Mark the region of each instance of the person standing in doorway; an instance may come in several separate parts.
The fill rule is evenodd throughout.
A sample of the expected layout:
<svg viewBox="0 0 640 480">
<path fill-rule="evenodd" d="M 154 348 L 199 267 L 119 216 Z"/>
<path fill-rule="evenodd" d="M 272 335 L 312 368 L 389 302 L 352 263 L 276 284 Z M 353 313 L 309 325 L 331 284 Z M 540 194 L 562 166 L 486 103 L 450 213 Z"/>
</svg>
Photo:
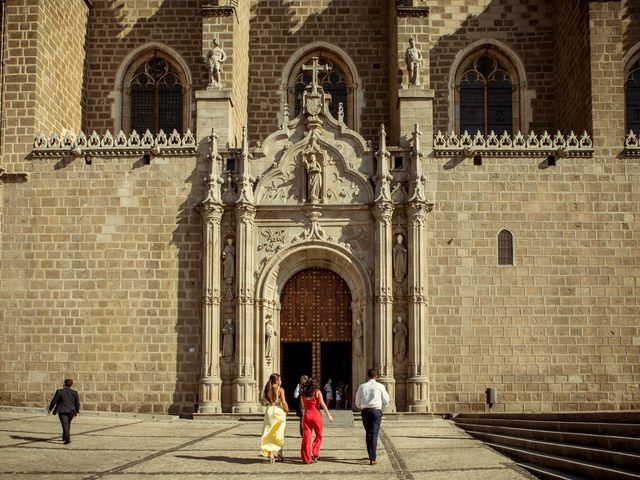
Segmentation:
<svg viewBox="0 0 640 480">
<path fill-rule="evenodd" d="M 328 408 L 330 408 L 333 400 L 333 395 L 332 380 L 330 377 L 327 382 L 323 388 L 326 403 Z"/>
<path fill-rule="evenodd" d="M 51 402 L 48 409 L 49 412 L 57 413 L 62 427 L 62 439 L 65 445 L 70 443 L 70 429 L 71 421 L 80 413 L 80 405 L 78 392 L 72 389 L 73 379 L 65 379 L 63 389 L 57 389 Z"/>
<path fill-rule="evenodd" d="M 299 382 L 296 387 L 293 394 L 296 404 L 296 414 L 300 419 L 300 434 L 302 437 L 302 413 L 301 406 L 302 402 L 301 395 L 301 390 L 302 388 L 308 380 L 308 375 L 302 375 Z"/>
<path fill-rule="evenodd" d="M 366 442 L 370 465 L 374 465 L 378 464 L 376 452 L 377 448 L 377 442 L 382 416 L 382 408 L 388 405 L 389 401 L 389 395 L 384 386 L 376 381 L 378 377 L 377 371 L 373 368 L 368 370 L 367 375 L 369 380 L 358 387 L 355 399 L 355 404 L 357 408 L 361 409 L 362 420 L 366 434 Z"/>
<path fill-rule="evenodd" d="M 317 462 L 320 456 L 320 451 L 322 440 L 323 422 L 319 406 L 324 410 L 330 422 L 333 422 L 333 418 L 322 398 L 322 395 L 319 389 L 319 381 L 312 377 L 302 386 L 301 393 L 302 423 L 303 432 L 302 436 L 301 453 L 301 458 L 304 463 L 309 464 L 313 462 Z M 315 433 L 315 439 L 311 443 L 312 433 Z"/>
</svg>

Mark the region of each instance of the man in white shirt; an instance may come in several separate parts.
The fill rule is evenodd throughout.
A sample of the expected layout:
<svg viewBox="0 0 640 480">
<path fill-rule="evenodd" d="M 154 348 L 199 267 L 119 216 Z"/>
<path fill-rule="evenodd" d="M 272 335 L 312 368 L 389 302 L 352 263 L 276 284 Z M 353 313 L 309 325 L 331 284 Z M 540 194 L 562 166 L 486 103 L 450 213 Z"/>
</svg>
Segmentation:
<svg viewBox="0 0 640 480">
<path fill-rule="evenodd" d="M 366 432 L 366 442 L 370 465 L 377 465 L 376 453 L 378 436 L 382 415 L 382 408 L 388 405 L 389 401 L 389 395 L 384 386 L 376 381 L 378 374 L 375 369 L 369 369 L 367 373 L 369 380 L 358 387 L 355 399 L 355 406 L 361 410 L 362 421 Z"/>
<path fill-rule="evenodd" d="M 323 388 L 323 390 L 325 393 L 325 402 L 327 406 L 327 408 L 330 408 L 333 400 L 333 395 L 332 380 L 330 377 L 327 382 Z"/>
</svg>

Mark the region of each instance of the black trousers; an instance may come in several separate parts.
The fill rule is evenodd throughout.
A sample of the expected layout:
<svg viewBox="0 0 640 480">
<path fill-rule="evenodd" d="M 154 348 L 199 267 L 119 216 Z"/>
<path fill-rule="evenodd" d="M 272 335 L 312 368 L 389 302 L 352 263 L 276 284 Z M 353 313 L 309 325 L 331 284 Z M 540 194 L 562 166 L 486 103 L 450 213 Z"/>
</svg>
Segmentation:
<svg viewBox="0 0 640 480">
<path fill-rule="evenodd" d="M 377 443 L 381 420 L 383 414 L 381 409 L 363 409 L 361 412 L 362 420 L 366 433 L 366 442 L 368 454 L 370 460 L 376 460 L 377 456 Z"/>
<path fill-rule="evenodd" d="M 70 441 L 70 428 L 72 419 L 75 417 L 75 412 L 70 413 L 60 413 L 58 414 L 62 427 L 62 440 L 66 442 Z"/>
</svg>

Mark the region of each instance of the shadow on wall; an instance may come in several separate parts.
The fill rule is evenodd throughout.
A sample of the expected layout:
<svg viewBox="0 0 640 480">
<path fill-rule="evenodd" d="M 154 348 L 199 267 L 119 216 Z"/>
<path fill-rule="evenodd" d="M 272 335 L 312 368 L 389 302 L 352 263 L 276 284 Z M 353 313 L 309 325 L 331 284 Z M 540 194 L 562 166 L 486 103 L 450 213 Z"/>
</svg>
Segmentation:
<svg viewBox="0 0 640 480">
<path fill-rule="evenodd" d="M 536 95 L 530 104 L 533 113 L 530 129 L 541 130 L 553 128 L 554 121 L 553 36 L 553 26 L 551 18 L 553 7 L 551 0 L 525 4 L 519 0 L 493 0 L 478 15 L 469 14 L 452 33 L 438 37 L 439 26 L 432 29 L 432 38 L 438 38 L 429 51 L 431 88 L 435 91 L 433 127 L 435 131 L 449 131 L 450 126 L 449 110 L 450 106 L 449 77 L 456 54 L 478 40 L 485 38 L 497 40 L 506 45 L 517 54 L 524 65 L 528 82 L 527 88 L 536 89 Z M 438 13 L 432 11 L 432 18 Z M 460 7 L 464 12 L 467 7 Z"/>
<path fill-rule="evenodd" d="M 134 325 L 134 331 L 156 332 L 146 337 L 156 344 L 150 348 L 142 347 L 139 354 L 136 347 L 142 339 L 132 339 L 128 346 L 136 352 L 127 361 L 133 365 L 132 377 L 139 371 L 150 372 L 144 392 L 136 392 L 137 405 L 121 405 L 122 411 L 149 411 L 190 416 L 196 404 L 201 365 L 201 255 L 202 231 L 200 217 L 194 206 L 203 200 L 207 158 L 199 155 L 193 159 L 166 158 L 160 165 L 135 163 L 128 175 L 147 180 L 149 200 L 159 201 L 160 209 L 149 207 L 137 213 L 148 221 L 145 237 L 140 242 L 161 260 L 155 263 L 161 265 L 148 275 L 154 280 L 146 290 L 135 294 L 145 300 L 144 305 L 150 307 L 142 309 L 131 303 L 132 318 L 121 319 L 122 325 Z M 112 106 L 115 75 L 122 62 L 131 51 L 152 41 L 166 45 L 179 53 L 188 65 L 194 82 L 191 92 L 206 87 L 206 72 L 202 54 L 202 26 L 200 8 L 204 0 L 164 0 L 149 17 L 128 18 L 127 1 L 110 0 L 106 2 L 95 2 L 90 14 L 87 53 L 83 121 L 85 131 L 113 131 Z M 157 224 L 174 208 L 178 208 L 170 242 L 165 239 L 172 226 Z M 169 198 L 159 198 L 158 190 L 167 194 Z M 173 389 L 170 399 L 165 396 L 171 385 Z M 162 291 L 163 286 L 169 286 L 173 291 Z M 175 355 L 175 365 L 167 360 Z M 189 173 L 188 164 L 193 160 L 193 167 Z M 195 125 L 193 117 L 189 123 Z"/>
</svg>

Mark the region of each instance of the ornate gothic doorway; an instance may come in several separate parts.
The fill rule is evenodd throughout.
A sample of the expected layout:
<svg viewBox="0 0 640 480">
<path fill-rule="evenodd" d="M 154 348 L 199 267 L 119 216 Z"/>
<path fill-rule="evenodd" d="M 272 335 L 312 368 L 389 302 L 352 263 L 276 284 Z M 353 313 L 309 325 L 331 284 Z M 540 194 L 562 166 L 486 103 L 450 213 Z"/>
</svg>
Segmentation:
<svg viewBox="0 0 640 480">
<path fill-rule="evenodd" d="M 282 291 L 281 298 L 280 328 L 281 340 L 281 368 L 286 390 L 292 390 L 302 374 L 311 374 L 319 379 L 323 386 L 328 378 L 332 378 L 334 388 L 341 382 L 351 386 L 351 336 L 352 328 L 351 295 L 348 285 L 340 276 L 330 270 L 318 268 L 311 268 L 299 272 L 289 279 Z"/>
</svg>

